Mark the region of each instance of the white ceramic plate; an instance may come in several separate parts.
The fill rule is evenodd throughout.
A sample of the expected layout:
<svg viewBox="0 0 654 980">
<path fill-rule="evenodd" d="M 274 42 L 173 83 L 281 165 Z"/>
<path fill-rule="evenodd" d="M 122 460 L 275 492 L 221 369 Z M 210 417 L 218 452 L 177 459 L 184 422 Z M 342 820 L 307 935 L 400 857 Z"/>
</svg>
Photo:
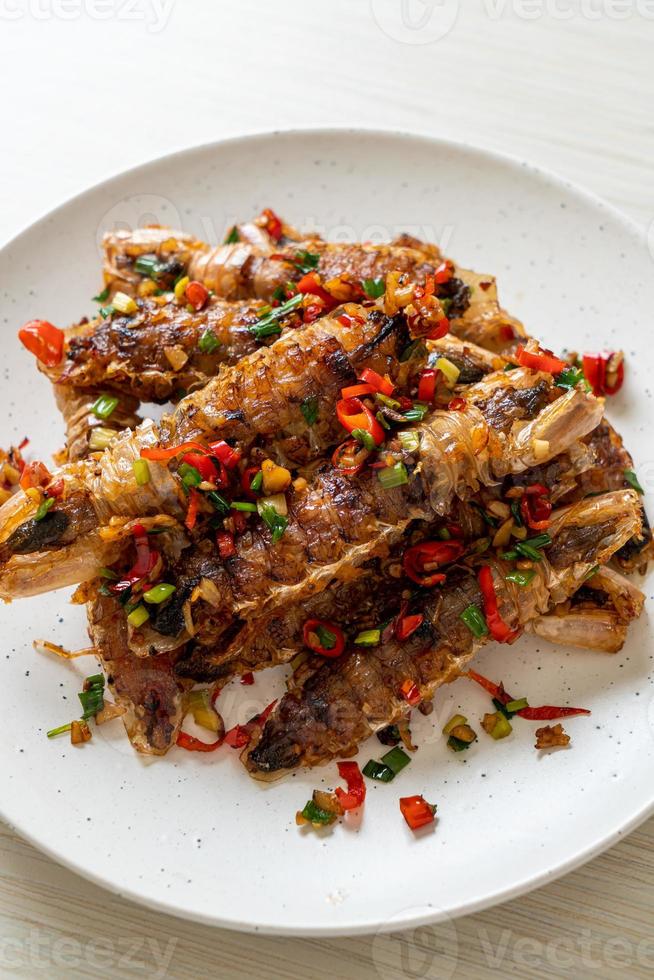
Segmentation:
<svg viewBox="0 0 654 980">
<path fill-rule="evenodd" d="M 592 708 L 592 716 L 567 722 L 574 748 L 543 756 L 534 751 L 533 724 L 516 724 L 514 737 L 498 745 L 483 737 L 464 757 L 447 751 L 439 728 L 455 708 L 476 720 L 487 706 L 485 695 L 464 679 L 439 693 L 434 714 L 414 725 L 420 751 L 393 785 L 370 785 L 363 820 L 320 835 L 298 831 L 293 818 L 317 784 L 335 784 L 335 765 L 264 786 L 249 780 L 230 749 L 206 757 L 177 750 L 151 763 L 133 753 L 118 722 L 98 730 L 91 744 L 75 749 L 66 740 L 46 741 L 44 731 L 75 716 L 79 680 L 95 666 L 89 659 L 69 665 L 33 652 L 31 639 L 42 636 L 73 647 L 85 643 L 84 614 L 60 592 L 0 609 L 3 645 L 0 661 L 0 781 L 3 817 L 52 857 L 108 888 L 158 909 L 231 928 L 301 935 L 385 931 L 452 917 L 516 896 L 574 867 L 617 840 L 652 812 L 653 727 L 650 626 L 646 615 L 634 628 L 625 650 L 617 656 L 593 655 L 523 640 L 513 648 L 489 648 L 479 659 L 479 669 L 537 703 L 576 703 Z M 652 260 L 644 240 L 623 217 L 594 198 L 525 165 L 474 149 L 412 136 L 341 131 L 264 135 L 202 147 L 148 164 L 94 188 L 50 214 L 8 245 L 0 256 L 3 332 L 0 445 L 30 435 L 34 454 L 46 457 L 63 438 L 49 386 L 14 337 L 21 322 L 36 315 L 63 324 L 93 310 L 99 279 L 97 240 L 106 227 L 159 220 L 217 242 L 231 223 L 271 206 L 301 228 L 317 228 L 330 238 L 385 239 L 405 230 L 437 241 L 463 264 L 498 275 L 504 304 L 553 347 L 627 346 L 628 382 L 609 410 L 635 456 L 643 482 L 653 484 L 650 383 L 654 373 Z M 228 724 L 246 719 L 282 687 L 283 678 L 260 677 L 253 688 L 236 687 L 222 697 Z M 439 805 L 436 831 L 413 836 L 399 813 L 397 797 L 416 792 Z M 361 749 L 361 763 L 381 752 L 376 739 Z"/>
</svg>

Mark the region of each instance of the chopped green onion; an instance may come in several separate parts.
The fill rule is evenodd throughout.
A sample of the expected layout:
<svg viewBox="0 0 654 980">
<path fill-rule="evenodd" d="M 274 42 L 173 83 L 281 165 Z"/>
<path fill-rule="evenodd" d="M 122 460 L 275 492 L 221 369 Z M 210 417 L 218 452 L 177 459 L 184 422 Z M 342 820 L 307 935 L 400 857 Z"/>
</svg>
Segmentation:
<svg viewBox="0 0 654 980">
<path fill-rule="evenodd" d="M 256 324 L 249 326 L 250 332 L 258 339 L 262 339 L 268 336 L 281 333 L 281 327 L 278 321 L 283 319 L 302 304 L 303 300 L 303 294 L 297 294 L 265 316 Z"/>
<path fill-rule="evenodd" d="M 381 762 L 387 766 L 395 775 L 399 774 L 411 761 L 411 757 L 398 746 L 396 746 L 388 752 L 381 758 Z"/>
<path fill-rule="evenodd" d="M 263 482 L 263 473 L 260 469 L 259 471 L 253 478 L 250 484 L 250 489 L 254 492 L 258 492 L 261 490 Z"/>
<path fill-rule="evenodd" d="M 399 409 L 401 406 L 400 402 L 384 394 L 379 392 L 375 392 L 374 396 L 375 400 L 389 408 L 394 409 Z"/>
<path fill-rule="evenodd" d="M 144 624 L 149 618 L 149 613 L 145 606 L 139 605 L 131 611 L 127 617 L 128 622 L 134 627 L 138 628 Z"/>
<path fill-rule="evenodd" d="M 535 576 L 536 572 L 534 569 L 526 571 L 513 571 L 506 574 L 505 579 L 512 582 L 522 587 L 525 587 L 530 584 Z"/>
<path fill-rule="evenodd" d="M 229 513 L 230 505 L 228 501 L 220 494 L 215 491 L 211 491 L 206 495 L 216 509 L 225 516 Z"/>
<path fill-rule="evenodd" d="M 257 505 L 253 503 L 241 501 L 232 501 L 230 505 L 231 509 L 238 511 L 245 512 L 257 512 Z"/>
<path fill-rule="evenodd" d="M 109 418 L 119 404 L 119 398 L 115 396 L 111 396 L 106 394 L 101 394 L 91 407 L 91 412 L 98 418 L 105 420 Z"/>
<path fill-rule="evenodd" d="M 352 430 L 352 436 L 364 446 L 367 450 L 371 451 L 375 449 L 377 444 L 371 433 L 366 430 L 359 428 Z"/>
<path fill-rule="evenodd" d="M 136 482 L 139 486 L 143 486 L 149 484 L 151 477 L 148 462 L 146 459 L 140 458 L 133 462 L 132 466 L 134 475 Z"/>
<path fill-rule="evenodd" d="M 96 296 L 92 297 L 93 301 L 99 304 L 105 304 L 110 294 L 110 286 L 108 285 Z"/>
<path fill-rule="evenodd" d="M 300 410 L 304 417 L 304 421 L 309 425 L 313 425 L 318 419 L 318 398 L 314 395 L 310 395 L 309 398 L 305 398 L 300 406 Z"/>
<path fill-rule="evenodd" d="M 313 823 L 328 825 L 334 822 L 336 818 L 335 814 L 329 812 L 319 807 L 311 800 L 309 800 L 302 811 L 301 816 L 306 820 Z"/>
<path fill-rule="evenodd" d="M 376 299 L 383 295 L 386 288 L 385 279 L 382 277 L 377 279 L 372 279 L 370 278 L 362 280 L 362 288 L 367 296 L 372 299 Z"/>
<path fill-rule="evenodd" d="M 55 498 L 51 497 L 48 497 L 43 500 L 39 506 L 35 515 L 35 520 L 39 521 L 43 520 L 55 503 Z"/>
<path fill-rule="evenodd" d="M 399 462 L 394 465 L 377 471 L 378 479 L 384 489 L 391 489 L 408 483 L 409 479 L 406 467 L 403 462 Z"/>
<path fill-rule="evenodd" d="M 360 632 L 354 640 L 355 645 L 368 646 L 374 646 L 379 644 L 381 639 L 381 629 L 371 629 Z"/>
<path fill-rule="evenodd" d="M 187 463 L 182 463 L 178 468 L 178 473 L 182 480 L 183 485 L 187 488 L 196 487 L 203 483 L 200 471 L 195 467 Z"/>
<path fill-rule="evenodd" d="M 516 560 L 519 556 L 518 552 L 513 549 L 499 553 L 500 558 L 509 561 Z"/>
<path fill-rule="evenodd" d="M 506 711 L 512 714 L 516 713 L 522 709 L 528 707 L 528 703 L 527 699 L 523 697 L 523 698 L 512 700 L 505 705 Z"/>
<path fill-rule="evenodd" d="M 70 731 L 73 723 L 68 723 L 48 731 L 46 734 L 48 738 L 52 738 L 59 735 Z"/>
<path fill-rule="evenodd" d="M 362 771 L 363 775 L 386 783 L 390 782 L 395 778 L 395 773 L 386 765 L 371 759 L 367 762 Z"/>
<path fill-rule="evenodd" d="M 101 567 L 98 571 L 99 576 L 105 579 L 112 580 L 117 580 L 118 576 L 112 569 L 105 567 Z"/>
<path fill-rule="evenodd" d="M 89 449 L 93 452 L 105 450 L 116 436 L 118 434 L 116 430 L 109 427 L 102 426 L 98 426 L 92 429 L 89 441 Z"/>
<path fill-rule="evenodd" d="M 442 730 L 443 734 L 449 735 L 453 730 L 455 728 L 461 725 L 467 724 L 467 717 L 460 714 L 456 714 L 445 725 Z"/>
<path fill-rule="evenodd" d="M 528 539 L 521 543 L 530 545 L 532 547 L 539 549 L 549 546 L 552 542 L 551 536 L 547 533 L 543 533 Z"/>
<path fill-rule="evenodd" d="M 443 357 L 439 357 L 435 364 L 435 369 L 441 371 L 450 386 L 455 386 L 461 373 L 459 368 L 451 361 Z"/>
<path fill-rule="evenodd" d="M 296 252 L 294 258 L 294 264 L 298 270 L 305 274 L 317 268 L 320 260 L 320 255 L 306 250 L 301 250 Z"/>
<path fill-rule="evenodd" d="M 635 471 L 631 470 L 625 470 L 624 475 L 625 481 L 635 490 L 643 496 L 645 492 L 638 479 Z"/>
<path fill-rule="evenodd" d="M 262 500 L 257 508 L 261 517 L 264 522 L 272 532 L 272 543 L 275 544 L 281 539 L 288 525 L 288 521 L 286 517 L 278 513 L 274 506 Z"/>
<path fill-rule="evenodd" d="M 513 501 L 510 506 L 510 509 L 515 522 L 518 527 L 524 526 L 524 524 L 521 513 L 519 501 Z"/>
<path fill-rule="evenodd" d="M 115 311 L 113 304 L 112 305 L 104 306 L 99 308 L 98 312 L 100 316 L 104 319 L 110 318 Z"/>
<path fill-rule="evenodd" d="M 452 735 L 450 735 L 447 741 L 447 744 L 450 749 L 456 752 L 467 750 L 473 742 L 467 742 L 456 737 Z"/>
<path fill-rule="evenodd" d="M 388 431 L 392 428 L 391 427 L 388 421 L 383 415 L 381 411 L 378 411 L 375 416 L 375 417 L 382 427 L 383 428 Z"/>
<path fill-rule="evenodd" d="M 517 542 L 515 548 L 518 554 L 533 561 L 538 562 L 542 561 L 543 557 L 542 553 L 537 549 L 532 547 L 525 542 Z"/>
<path fill-rule="evenodd" d="M 420 402 L 414 402 L 412 408 L 402 413 L 404 418 L 408 421 L 422 421 L 430 408 L 427 404 Z"/>
<path fill-rule="evenodd" d="M 162 266 L 156 255 L 142 255 L 137 258 L 134 264 L 134 271 L 142 276 L 156 280 L 162 272 Z"/>
<path fill-rule="evenodd" d="M 170 597 L 177 589 L 174 585 L 166 583 L 159 583 L 144 593 L 143 597 L 146 602 L 153 604 L 160 604 Z"/>
<path fill-rule="evenodd" d="M 212 354 L 222 346 L 215 333 L 211 328 L 207 328 L 202 334 L 199 341 L 199 348 L 202 353 L 208 354 Z"/>
<path fill-rule="evenodd" d="M 568 390 L 574 388 L 582 381 L 585 385 L 588 391 L 590 387 L 582 369 L 574 366 L 570 366 L 562 371 L 556 378 L 555 382 L 556 386 L 563 388 Z"/>
<path fill-rule="evenodd" d="M 473 634 L 477 638 L 487 635 L 489 631 L 485 618 L 482 612 L 476 604 L 471 604 L 460 614 L 460 618 Z"/>
<path fill-rule="evenodd" d="M 321 646 L 323 649 L 330 650 L 336 646 L 337 638 L 335 634 L 325 627 L 319 624 L 311 630 L 317 636 Z"/>
<path fill-rule="evenodd" d="M 495 698 L 492 698 L 492 702 L 497 711 L 501 714 L 506 718 L 509 719 L 513 716 L 507 711 L 506 706 L 502 702 Z"/>
<path fill-rule="evenodd" d="M 240 240 L 239 232 L 238 231 L 237 226 L 233 226 L 228 234 L 224 240 L 224 244 L 231 244 L 238 243 Z"/>
<path fill-rule="evenodd" d="M 117 292 L 113 298 L 113 306 L 115 310 L 124 315 L 130 315 L 136 313 L 138 309 L 137 305 L 133 298 L 122 292 Z"/>
<path fill-rule="evenodd" d="M 498 712 L 496 716 L 496 720 L 493 728 L 490 733 L 493 739 L 498 740 L 506 737 L 511 734 L 512 730 L 513 730 L 509 720 L 505 716 L 503 713 Z"/>
<path fill-rule="evenodd" d="M 420 356 L 426 352 L 426 347 L 421 339 L 417 339 L 407 346 L 402 352 L 399 359 L 401 363 L 404 363 L 411 359 L 414 355 L 420 353 Z"/>
<path fill-rule="evenodd" d="M 86 689 L 78 694 L 83 710 L 83 719 L 87 721 L 90 717 L 94 717 L 104 706 L 104 685 L 105 683 L 103 675 L 94 675 L 85 679 L 85 685 Z"/>
<path fill-rule="evenodd" d="M 420 446 L 420 433 L 415 429 L 407 429 L 399 432 L 398 437 L 403 449 L 409 452 L 414 452 L 418 450 Z"/>
</svg>

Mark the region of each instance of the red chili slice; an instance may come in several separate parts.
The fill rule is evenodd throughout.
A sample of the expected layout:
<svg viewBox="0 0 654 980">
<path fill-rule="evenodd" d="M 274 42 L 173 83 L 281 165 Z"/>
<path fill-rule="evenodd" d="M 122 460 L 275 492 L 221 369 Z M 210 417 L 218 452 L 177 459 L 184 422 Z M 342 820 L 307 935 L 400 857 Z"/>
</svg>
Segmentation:
<svg viewBox="0 0 654 980">
<path fill-rule="evenodd" d="M 52 476 L 46 466 L 41 461 L 34 461 L 25 465 L 20 478 L 19 484 L 22 490 L 26 490 L 32 488 L 40 488 L 45 486 L 52 480 Z"/>
<path fill-rule="evenodd" d="M 209 482 L 214 482 L 218 474 L 215 465 L 209 456 L 193 453 L 188 453 L 183 456 L 182 461 L 188 465 L 193 467 L 198 470 L 203 480 Z"/>
<path fill-rule="evenodd" d="M 241 460 L 242 454 L 238 449 L 231 447 L 224 439 L 216 442 L 209 444 L 209 452 L 229 469 L 235 468 Z"/>
<path fill-rule="evenodd" d="M 486 565 L 479 569 L 478 579 L 483 599 L 484 613 L 491 634 L 496 641 L 503 643 L 512 643 L 520 636 L 521 630 L 512 630 L 504 621 L 500 615 L 498 605 L 492 573 L 490 566 Z"/>
<path fill-rule="evenodd" d="M 374 394 L 375 390 L 371 384 L 360 383 L 341 389 L 341 395 L 343 399 L 349 399 L 364 396 L 370 394 Z"/>
<path fill-rule="evenodd" d="M 582 360 L 584 374 L 595 396 L 614 395 L 621 389 L 624 381 L 624 360 L 621 352 L 601 352 L 597 354 L 584 354 Z M 614 359 L 618 359 L 617 365 L 610 373 L 612 381 L 607 380 L 608 370 Z"/>
<path fill-rule="evenodd" d="M 395 386 L 388 376 L 381 376 L 372 369 L 366 368 L 361 372 L 360 380 L 372 386 L 373 390 L 387 396 L 391 396 L 395 390 Z"/>
<path fill-rule="evenodd" d="M 224 737 L 224 742 L 232 748 L 241 748 L 248 744 L 253 729 L 258 726 L 262 727 L 273 710 L 277 702 L 275 698 L 262 712 L 251 719 L 244 725 L 236 725 L 231 729 L 227 731 Z"/>
<path fill-rule="evenodd" d="M 420 691 L 418 687 L 411 679 L 407 678 L 401 685 L 400 692 L 402 696 L 410 706 L 414 707 L 418 705 L 422 699 Z"/>
<path fill-rule="evenodd" d="M 450 322 L 447 317 L 443 317 L 438 322 L 436 326 L 429 332 L 425 335 L 425 339 L 434 340 L 438 340 L 447 334 L 450 328 Z"/>
<path fill-rule="evenodd" d="M 234 541 L 234 536 L 229 531 L 219 530 L 216 533 L 216 542 L 221 560 L 226 560 L 235 556 L 236 554 L 236 549 Z"/>
<path fill-rule="evenodd" d="M 466 402 L 463 398 L 459 397 L 454 397 L 448 404 L 448 410 L 453 411 L 463 411 L 466 407 Z"/>
<path fill-rule="evenodd" d="M 193 530 L 196 524 L 201 496 L 195 488 L 189 488 L 189 503 L 185 523 L 188 530 Z"/>
<path fill-rule="evenodd" d="M 342 314 L 337 317 L 338 322 L 345 327 L 351 327 L 353 323 L 363 324 L 365 321 L 363 317 L 356 315 Z"/>
<path fill-rule="evenodd" d="M 569 707 L 561 707 L 545 705 L 537 707 L 525 707 L 516 713 L 521 717 L 528 720 L 550 720 L 578 715 L 590 715 L 591 711 L 588 709 Z"/>
<path fill-rule="evenodd" d="M 486 690 L 491 696 L 499 701 L 504 705 L 514 699 L 505 690 L 502 683 L 497 684 L 472 669 L 468 669 L 466 676 L 473 680 Z"/>
<path fill-rule="evenodd" d="M 444 260 L 437 268 L 434 276 L 436 284 L 443 284 L 449 282 L 452 278 L 454 274 L 454 265 L 451 260 Z"/>
<path fill-rule="evenodd" d="M 314 303 L 304 308 L 303 319 L 303 323 L 310 324 L 316 321 L 327 309 L 323 304 Z"/>
<path fill-rule="evenodd" d="M 195 280 L 188 283 L 185 290 L 185 296 L 189 303 L 196 311 L 200 311 L 206 304 L 209 297 L 208 289 L 201 283 Z"/>
<path fill-rule="evenodd" d="M 279 242 L 283 235 L 283 225 L 281 220 L 275 212 L 269 208 L 263 210 L 261 217 L 265 219 L 264 226 L 267 232 L 275 242 Z"/>
<path fill-rule="evenodd" d="M 400 809 L 405 820 L 408 825 L 412 830 L 416 830 L 433 822 L 436 810 L 436 806 L 428 803 L 420 794 L 415 796 L 400 798 L 399 803 Z"/>
<path fill-rule="evenodd" d="M 337 301 L 321 284 L 319 278 L 316 273 L 312 272 L 304 275 L 297 284 L 297 289 L 299 293 L 309 294 L 315 296 L 321 300 L 325 308 L 330 309 L 337 305 Z"/>
<path fill-rule="evenodd" d="M 223 744 L 224 738 L 221 738 L 211 743 L 207 743 L 185 732 L 181 731 L 177 734 L 176 745 L 189 751 L 205 752 L 213 752 Z"/>
<path fill-rule="evenodd" d="M 437 381 L 438 376 L 441 372 L 431 369 L 425 369 L 421 374 L 418 386 L 418 400 L 422 402 L 432 402 L 435 396 Z"/>
<path fill-rule="evenodd" d="M 207 448 L 194 441 L 189 441 L 178 445 L 165 448 L 161 447 L 141 449 L 140 456 L 143 458 L 154 461 L 167 461 L 178 455 L 188 452 L 196 452 L 207 455 Z"/>
<path fill-rule="evenodd" d="M 550 516 L 552 512 L 552 504 L 548 498 L 549 494 L 548 488 L 541 484 L 534 484 L 525 488 L 520 504 L 521 515 L 525 524 L 533 530 L 544 531 L 550 526 Z"/>
<path fill-rule="evenodd" d="M 253 672 L 248 672 L 243 674 L 240 679 L 240 683 L 245 686 L 249 686 L 253 685 L 255 681 Z"/>
<path fill-rule="evenodd" d="M 341 399 L 337 404 L 336 409 L 339 422 L 350 433 L 357 429 L 361 429 L 369 433 L 377 445 L 381 445 L 385 437 L 384 431 L 382 427 L 369 410 L 358 398 Z"/>
<path fill-rule="evenodd" d="M 555 356 L 551 351 L 543 350 L 536 352 L 526 351 L 523 346 L 519 346 L 516 351 L 515 358 L 518 364 L 536 371 L 542 371 L 554 375 L 558 375 L 569 366 L 566 362 Z"/>
<path fill-rule="evenodd" d="M 32 320 L 25 324 L 19 331 L 18 336 L 23 345 L 43 364 L 48 367 L 55 367 L 60 363 L 63 357 L 65 336 L 63 331 L 53 325 L 49 322 L 44 320 Z"/>
<path fill-rule="evenodd" d="M 327 658 L 335 658 L 341 655 L 345 647 L 345 638 L 342 630 L 333 623 L 315 618 L 311 618 L 305 622 L 303 629 L 303 642 L 311 650 Z M 326 639 L 321 639 L 320 633 L 329 634 L 334 638 L 332 646 L 325 646 Z"/>
<path fill-rule="evenodd" d="M 404 642 L 421 626 L 424 620 L 423 614 L 414 614 L 416 615 L 403 616 L 396 621 L 395 630 L 395 636 L 399 642 Z"/>
<path fill-rule="evenodd" d="M 446 576 L 434 570 L 439 567 L 450 563 L 460 557 L 464 550 L 464 546 L 458 541 L 425 541 L 405 550 L 403 557 L 403 568 L 406 575 L 417 584 L 423 587 L 430 587 L 445 581 Z"/>
<path fill-rule="evenodd" d="M 121 580 L 109 586 L 110 590 L 115 593 L 124 592 L 133 585 L 149 576 L 155 567 L 159 559 L 159 552 L 155 549 L 151 548 L 146 530 L 141 524 L 135 524 L 132 528 L 137 558 L 134 565 Z"/>
<path fill-rule="evenodd" d="M 366 786 L 361 772 L 357 763 L 353 762 L 339 762 L 338 767 L 339 775 L 347 782 L 347 792 L 340 787 L 336 787 L 335 792 L 343 810 L 347 811 L 356 809 L 363 804 L 366 796 Z"/>
</svg>

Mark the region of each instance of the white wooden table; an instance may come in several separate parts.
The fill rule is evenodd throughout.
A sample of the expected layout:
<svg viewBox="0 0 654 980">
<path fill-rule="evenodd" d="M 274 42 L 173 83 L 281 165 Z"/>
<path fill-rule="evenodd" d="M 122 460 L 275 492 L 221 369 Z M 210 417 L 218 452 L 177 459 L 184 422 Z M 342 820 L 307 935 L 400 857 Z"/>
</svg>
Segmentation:
<svg viewBox="0 0 654 980">
<path fill-rule="evenodd" d="M 646 227 L 654 217 L 652 106 L 654 102 L 654 4 L 645 0 L 471 0 L 406 0 L 373 0 L 133 0 L 0 0 L 1 164 L 3 203 L 0 218 L 1 241 L 56 204 L 104 176 L 175 148 L 241 132 L 307 125 L 365 125 L 421 131 L 477 143 L 541 163 L 603 195 Z M 457 922 L 458 951 L 454 960 L 439 955 L 439 929 L 427 929 L 399 938 L 298 941 L 242 936 L 178 921 L 119 900 L 56 865 L 0 826 L 0 977 L 307 978 L 472 978 L 503 974 L 522 977 L 642 977 L 654 975 L 654 826 L 652 822 L 582 869 L 532 895 Z"/>
</svg>

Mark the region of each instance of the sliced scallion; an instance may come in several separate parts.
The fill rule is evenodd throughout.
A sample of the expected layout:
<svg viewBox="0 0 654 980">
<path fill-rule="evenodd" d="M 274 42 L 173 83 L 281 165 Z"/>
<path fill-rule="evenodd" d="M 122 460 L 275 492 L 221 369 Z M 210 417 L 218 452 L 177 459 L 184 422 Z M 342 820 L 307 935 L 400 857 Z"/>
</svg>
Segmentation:
<svg viewBox="0 0 654 980">
<path fill-rule="evenodd" d="M 362 770 L 364 776 L 386 783 L 391 782 L 395 776 L 393 770 L 386 765 L 371 759 L 366 764 Z"/>
<path fill-rule="evenodd" d="M 250 484 L 250 489 L 254 492 L 258 492 L 261 490 L 263 483 L 263 473 L 260 469 L 259 472 L 255 474 Z"/>
<path fill-rule="evenodd" d="M 238 511 L 245 512 L 250 512 L 254 513 L 257 512 L 257 505 L 253 503 L 242 501 L 232 501 L 230 505 L 231 509 Z"/>
<path fill-rule="evenodd" d="M 35 515 L 35 520 L 39 521 L 43 520 L 55 503 L 55 498 L 51 497 L 48 497 L 43 500 L 39 506 Z"/>
<path fill-rule="evenodd" d="M 364 446 L 367 450 L 372 451 L 376 448 L 376 443 L 371 433 L 366 430 L 359 428 L 357 428 L 352 431 L 352 436 Z"/>
<path fill-rule="evenodd" d="M 52 738 L 64 733 L 70 732 L 72 723 L 68 723 L 60 726 L 51 730 L 46 733 L 47 738 Z"/>
<path fill-rule="evenodd" d="M 105 303 L 109 297 L 110 293 L 110 287 L 108 284 L 98 295 L 92 297 L 93 301 L 101 305 Z"/>
<path fill-rule="evenodd" d="M 138 628 L 144 624 L 149 618 L 149 613 L 145 606 L 139 605 L 128 614 L 127 619 L 131 626 Z"/>
<path fill-rule="evenodd" d="M 211 354 L 218 350 L 221 344 L 212 328 L 207 328 L 201 335 L 198 346 L 201 352 L 207 354 Z"/>
<path fill-rule="evenodd" d="M 297 294 L 262 318 L 255 324 L 249 327 L 250 332 L 258 339 L 264 339 L 265 337 L 281 333 L 281 328 L 279 321 L 283 319 L 299 307 L 300 307 L 303 301 L 303 294 Z"/>
<path fill-rule="evenodd" d="M 635 471 L 631 470 L 624 470 L 624 478 L 627 483 L 635 490 L 643 496 L 645 492 L 637 477 Z"/>
<path fill-rule="evenodd" d="M 98 418 L 105 420 L 109 418 L 119 404 L 119 398 L 106 394 L 101 394 L 91 407 L 91 412 Z"/>
<path fill-rule="evenodd" d="M 488 634 L 489 630 L 484 616 L 482 612 L 476 604 L 471 604 L 460 614 L 460 618 L 476 638 L 480 638 Z"/>
<path fill-rule="evenodd" d="M 317 396 L 309 396 L 300 404 L 300 409 L 305 420 L 308 425 L 314 425 L 318 418 L 319 410 L 319 405 Z"/>
<path fill-rule="evenodd" d="M 406 467 L 402 462 L 395 463 L 395 465 L 378 470 L 377 473 L 378 479 L 384 489 L 392 489 L 408 483 L 409 479 L 408 473 Z"/>
<path fill-rule="evenodd" d="M 148 462 L 146 459 L 140 458 L 133 462 L 132 466 L 134 475 L 136 482 L 139 486 L 146 486 L 150 481 L 151 477 Z"/>
<path fill-rule="evenodd" d="M 183 485 L 187 488 L 196 487 L 202 483 L 202 476 L 197 468 L 187 463 L 182 463 L 178 468 L 178 473 L 182 480 Z"/>
<path fill-rule="evenodd" d="M 405 451 L 410 452 L 414 452 L 418 450 L 420 446 L 420 435 L 417 429 L 408 429 L 399 431 L 398 435 L 400 443 Z"/>
<path fill-rule="evenodd" d="M 151 604 L 160 604 L 170 597 L 177 589 L 174 585 L 166 583 L 159 583 L 144 593 L 143 597 L 145 601 Z"/>
<path fill-rule="evenodd" d="M 516 713 L 522 709 L 528 707 L 528 703 L 527 699 L 523 697 L 523 698 L 512 700 L 508 702 L 505 706 L 506 710 L 511 714 Z"/>
<path fill-rule="evenodd" d="M 272 533 L 272 543 L 275 544 L 281 539 L 288 525 L 288 519 L 284 516 L 278 513 L 274 506 L 262 500 L 257 508 L 261 517 Z"/>
<path fill-rule="evenodd" d="M 381 639 L 381 629 L 371 629 L 360 632 L 354 640 L 355 645 L 368 646 L 375 646 L 379 644 Z"/>
<path fill-rule="evenodd" d="M 398 746 L 389 751 L 381 758 L 381 762 L 391 769 L 394 775 L 399 774 L 411 761 L 411 757 Z"/>
<path fill-rule="evenodd" d="M 142 255 L 137 258 L 134 264 L 134 268 L 135 272 L 142 276 L 156 280 L 162 272 L 162 265 L 156 255 Z"/>
<path fill-rule="evenodd" d="M 522 587 L 525 587 L 531 583 L 537 572 L 533 570 L 519 571 L 518 570 L 507 573 L 505 577 L 507 581 L 510 581 Z"/>
<path fill-rule="evenodd" d="M 362 288 L 367 296 L 372 299 L 376 299 L 383 295 L 386 289 L 385 280 L 382 276 L 381 278 L 375 279 L 370 278 L 362 280 Z"/>
<path fill-rule="evenodd" d="M 301 816 L 307 821 L 311 823 L 328 825 L 334 822 L 336 818 L 335 814 L 329 812 L 320 808 L 310 799 L 301 812 Z"/>
<path fill-rule="evenodd" d="M 215 491 L 212 491 L 207 494 L 207 498 L 219 512 L 225 516 L 229 513 L 230 505 L 228 501 L 220 494 Z"/>
<path fill-rule="evenodd" d="M 317 268 L 319 264 L 320 255 L 306 250 L 301 250 L 296 252 L 294 258 L 294 264 L 298 270 L 305 274 Z"/>
<path fill-rule="evenodd" d="M 238 230 L 236 226 L 233 226 L 230 231 L 227 235 L 224 240 L 224 244 L 234 244 L 240 241 L 240 238 Z"/>
<path fill-rule="evenodd" d="M 403 417 L 408 421 L 420 421 L 425 417 L 430 407 L 424 403 L 416 401 L 411 408 L 403 413 Z"/>
</svg>

